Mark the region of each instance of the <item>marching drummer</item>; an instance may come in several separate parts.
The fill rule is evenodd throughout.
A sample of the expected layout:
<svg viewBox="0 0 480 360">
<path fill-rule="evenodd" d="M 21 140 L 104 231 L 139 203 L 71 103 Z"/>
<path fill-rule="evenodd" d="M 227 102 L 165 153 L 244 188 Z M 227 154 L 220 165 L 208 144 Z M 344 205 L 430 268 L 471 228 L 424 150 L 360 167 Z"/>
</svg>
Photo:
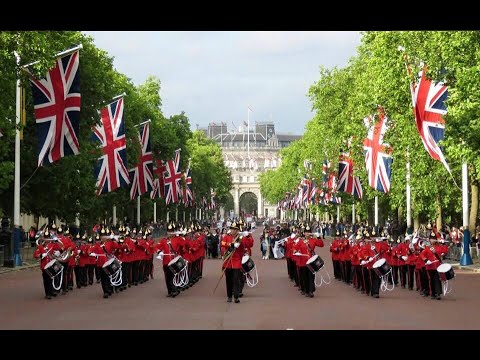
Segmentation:
<svg viewBox="0 0 480 360">
<path fill-rule="evenodd" d="M 163 268 L 165 276 L 165 280 L 167 289 L 167 297 L 176 297 L 180 292 L 174 284 L 174 278 L 175 274 L 168 266 L 171 261 L 179 254 L 183 251 L 184 245 L 182 238 L 176 235 L 176 227 L 174 223 L 170 223 L 167 228 L 167 237 L 162 238 L 159 243 L 155 247 L 156 252 L 157 250 L 158 258 L 162 258 L 163 262 Z"/>
<path fill-rule="evenodd" d="M 56 296 L 56 293 L 54 292 L 52 280 L 49 274 L 45 270 L 46 265 L 53 259 L 53 252 L 58 251 L 58 255 L 61 248 L 59 244 L 55 242 L 51 241 L 50 234 L 48 227 L 46 227 L 42 235 L 43 239 L 39 241 L 38 246 L 33 255 L 35 259 L 40 259 L 40 270 L 42 271 L 42 275 L 45 294 L 45 299 L 51 299 L 52 296 Z"/>
<path fill-rule="evenodd" d="M 227 302 L 232 302 L 232 295 L 234 298 L 235 303 L 239 303 L 240 285 L 241 278 L 243 275 L 241 270 L 242 268 L 242 258 L 245 252 L 246 247 L 250 247 L 253 245 L 249 237 L 244 237 L 239 235 L 240 228 L 238 223 L 234 221 L 230 226 L 230 234 L 225 235 L 221 242 L 221 253 L 223 258 L 222 267 L 225 272 L 227 296 Z"/>
</svg>

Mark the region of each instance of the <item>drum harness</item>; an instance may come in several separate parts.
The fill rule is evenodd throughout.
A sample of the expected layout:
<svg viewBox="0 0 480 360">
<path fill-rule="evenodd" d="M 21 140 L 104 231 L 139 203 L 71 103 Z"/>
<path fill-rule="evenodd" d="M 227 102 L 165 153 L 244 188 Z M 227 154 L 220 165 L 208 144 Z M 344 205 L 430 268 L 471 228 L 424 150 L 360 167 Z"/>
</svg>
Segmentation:
<svg viewBox="0 0 480 360">
<path fill-rule="evenodd" d="M 393 291 L 395 287 L 395 281 L 394 283 L 392 268 L 390 268 L 390 270 L 386 273 L 388 274 L 383 275 L 380 277 L 381 281 L 380 287 L 381 291 L 385 292 L 386 291 Z M 381 254 L 376 251 L 376 247 L 372 244 L 371 248 L 374 253 L 375 251 L 375 258 L 381 255 Z M 393 286 L 389 287 L 388 282 L 388 276 L 390 275 L 392 281 L 392 285 Z"/>
<path fill-rule="evenodd" d="M 185 260 L 185 264 L 186 264 L 182 269 L 182 270 L 174 275 L 173 281 L 173 285 L 177 287 L 184 287 L 189 283 L 188 270 L 188 262 L 189 261 Z M 174 250 L 171 244 L 170 238 L 169 240 L 168 238 L 167 243 L 171 252 L 175 257 L 179 255 L 174 251 Z"/>
<path fill-rule="evenodd" d="M 444 281 L 442 281 L 442 286 L 443 294 L 444 296 L 448 294 L 452 291 L 452 289 L 451 284 L 449 288 L 449 285 L 448 280 Z M 431 246 L 430 249 L 430 251 L 434 254 L 437 259 L 436 261 L 439 261 L 441 265 L 442 263 L 442 261 L 438 254 L 433 246 Z"/>
<path fill-rule="evenodd" d="M 316 287 L 321 287 L 323 283 L 324 284 L 329 285 L 331 282 L 331 278 L 327 270 L 324 265 L 323 267 L 328 277 L 328 281 L 325 279 L 324 279 L 322 274 L 320 274 L 320 284 L 317 284 L 316 280 L 317 278 L 317 274 L 320 273 L 321 268 L 318 272 L 314 273 L 314 283 Z M 313 249 L 312 249 L 307 241 L 306 243 L 309 250 L 312 256 L 316 255 Z"/>
<path fill-rule="evenodd" d="M 122 262 L 115 257 L 115 255 L 108 253 L 106 249 L 105 244 L 102 244 L 101 246 L 106 254 L 98 254 L 98 256 L 106 256 L 109 260 L 113 258 L 117 259 L 117 260 L 120 264 L 119 269 L 113 275 L 109 275 L 110 282 L 112 286 L 120 286 L 122 283 Z"/>
<path fill-rule="evenodd" d="M 64 266 L 59 262 L 56 256 L 52 254 L 50 256 L 49 252 L 54 248 L 52 247 L 50 247 L 50 248 L 46 253 L 49 258 L 57 260 L 57 261 L 60 265 L 61 269 L 59 273 L 52 277 L 52 286 L 55 291 L 59 291 L 61 288 L 63 281 Z M 60 276 L 60 281 L 58 286 L 59 287 L 55 286 L 55 279 L 59 274 Z"/>
</svg>

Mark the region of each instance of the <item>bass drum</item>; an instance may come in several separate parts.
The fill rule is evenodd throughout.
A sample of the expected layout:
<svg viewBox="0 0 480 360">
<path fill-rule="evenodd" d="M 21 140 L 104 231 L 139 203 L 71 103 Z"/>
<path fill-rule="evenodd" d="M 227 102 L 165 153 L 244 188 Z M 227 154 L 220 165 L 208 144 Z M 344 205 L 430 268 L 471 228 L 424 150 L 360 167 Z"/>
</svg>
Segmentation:
<svg viewBox="0 0 480 360">
<path fill-rule="evenodd" d="M 454 272 L 453 267 L 450 265 L 452 264 L 443 263 L 445 264 L 441 264 L 437 269 L 439 276 L 442 281 L 447 281 L 453 279 L 455 275 Z"/>
<path fill-rule="evenodd" d="M 247 274 L 255 268 L 255 264 L 252 258 L 248 255 L 244 255 L 242 258 L 242 270 L 244 274 Z"/>
<path fill-rule="evenodd" d="M 121 262 L 116 258 L 112 258 L 105 262 L 103 266 L 103 270 L 109 275 L 111 276 L 115 275 L 120 268 L 121 266 Z"/>
<path fill-rule="evenodd" d="M 187 264 L 185 259 L 183 257 L 179 256 L 178 256 L 169 262 L 168 266 L 173 273 L 176 274 L 180 272 L 184 269 Z"/>
<path fill-rule="evenodd" d="M 387 263 L 385 259 L 378 259 L 373 265 L 373 269 L 378 276 L 381 277 L 387 275 L 390 270 L 391 270 L 391 266 Z"/>
<path fill-rule="evenodd" d="M 318 255 L 315 255 L 308 259 L 308 260 L 306 264 L 310 271 L 315 274 L 317 272 L 324 266 L 324 262 L 322 258 Z"/>
<path fill-rule="evenodd" d="M 53 278 L 59 274 L 63 269 L 63 266 L 58 260 L 54 259 L 47 263 L 44 269 L 45 272 L 52 278 Z"/>
</svg>

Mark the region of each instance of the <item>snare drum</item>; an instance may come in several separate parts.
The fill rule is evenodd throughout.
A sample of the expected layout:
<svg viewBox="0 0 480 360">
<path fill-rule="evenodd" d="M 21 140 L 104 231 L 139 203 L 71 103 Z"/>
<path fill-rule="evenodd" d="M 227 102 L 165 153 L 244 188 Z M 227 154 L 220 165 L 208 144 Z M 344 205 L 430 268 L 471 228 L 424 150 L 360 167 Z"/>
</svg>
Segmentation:
<svg viewBox="0 0 480 360">
<path fill-rule="evenodd" d="M 378 259 L 373 265 L 373 269 L 378 276 L 381 277 L 386 275 L 391 270 L 391 266 L 387 263 L 385 259 Z"/>
<path fill-rule="evenodd" d="M 176 274 L 183 270 L 187 264 L 185 259 L 183 257 L 179 256 L 178 256 L 169 262 L 168 266 L 173 273 Z"/>
<path fill-rule="evenodd" d="M 445 264 L 441 264 L 437 269 L 439 276 L 442 281 L 445 281 L 453 279 L 455 275 L 452 267 L 451 264 L 443 263 Z"/>
<path fill-rule="evenodd" d="M 315 255 L 308 259 L 308 260 L 306 264 L 310 271 L 315 274 L 317 272 L 324 266 L 324 262 L 322 258 L 318 255 Z"/>
<path fill-rule="evenodd" d="M 244 255 L 242 258 L 242 270 L 244 274 L 246 274 L 253 270 L 255 268 L 255 264 L 252 258 L 248 255 Z"/>
<path fill-rule="evenodd" d="M 108 261 L 104 263 L 103 268 L 103 269 L 107 274 L 108 275 L 112 276 L 115 275 L 120 268 L 121 267 L 121 263 L 116 257 L 109 259 Z"/>
<path fill-rule="evenodd" d="M 58 260 L 54 259 L 47 263 L 44 269 L 45 272 L 52 278 L 53 278 L 59 274 L 63 269 L 63 266 Z"/>
</svg>

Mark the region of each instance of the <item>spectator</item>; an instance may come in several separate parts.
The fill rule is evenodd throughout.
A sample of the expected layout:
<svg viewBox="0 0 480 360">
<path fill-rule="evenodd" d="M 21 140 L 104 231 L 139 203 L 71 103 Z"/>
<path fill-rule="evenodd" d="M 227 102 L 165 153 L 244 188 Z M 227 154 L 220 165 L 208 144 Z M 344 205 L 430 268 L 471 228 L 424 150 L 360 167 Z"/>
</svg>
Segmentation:
<svg viewBox="0 0 480 360">
<path fill-rule="evenodd" d="M 28 240 L 30 243 L 32 248 L 36 246 L 36 229 L 32 226 L 31 225 L 28 235 Z"/>
</svg>

